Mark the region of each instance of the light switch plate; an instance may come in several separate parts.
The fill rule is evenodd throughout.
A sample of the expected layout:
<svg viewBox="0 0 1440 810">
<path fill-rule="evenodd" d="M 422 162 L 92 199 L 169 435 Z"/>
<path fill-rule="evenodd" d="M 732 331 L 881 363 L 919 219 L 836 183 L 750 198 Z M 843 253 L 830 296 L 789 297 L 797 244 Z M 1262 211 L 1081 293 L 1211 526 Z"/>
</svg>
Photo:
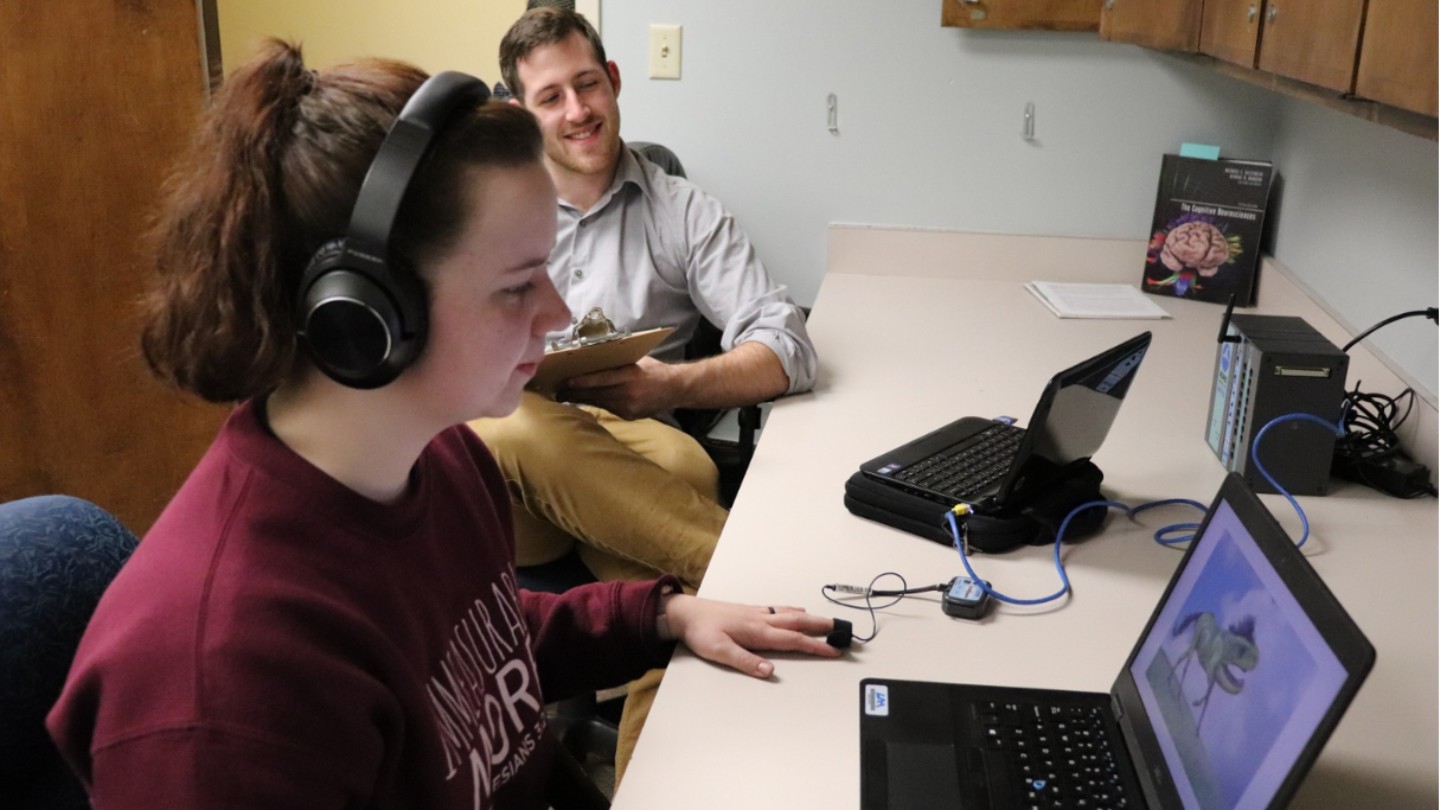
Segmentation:
<svg viewBox="0 0 1440 810">
<path fill-rule="evenodd" d="M 651 24 L 649 44 L 649 77 L 653 79 L 681 79 L 681 54 L 682 26 L 666 24 Z"/>
</svg>

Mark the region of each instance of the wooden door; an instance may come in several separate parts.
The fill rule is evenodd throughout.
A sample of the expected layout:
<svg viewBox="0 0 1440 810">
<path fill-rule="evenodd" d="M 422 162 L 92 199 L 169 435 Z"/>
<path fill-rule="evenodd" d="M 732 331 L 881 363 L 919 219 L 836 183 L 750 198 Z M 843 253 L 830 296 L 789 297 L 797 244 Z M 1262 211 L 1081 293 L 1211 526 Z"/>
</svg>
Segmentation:
<svg viewBox="0 0 1440 810">
<path fill-rule="evenodd" d="M 1437 0 L 1372 0 L 1368 6 L 1357 74 L 1355 92 L 1358 96 L 1396 106 L 1433 117 L 1437 116 Z"/>
<path fill-rule="evenodd" d="M 1199 51 L 1221 60 L 1248 68 L 1254 68 L 1256 63 L 1263 0 L 1205 0 L 1202 15 Z"/>
<path fill-rule="evenodd" d="M 1100 34 L 1103 39 L 1136 44 L 1151 48 L 1192 52 L 1198 50 L 1202 0 L 1104 0 L 1100 23 Z"/>
<path fill-rule="evenodd" d="M 153 381 L 140 358 L 134 303 L 150 275 L 141 236 L 165 169 L 188 138 L 205 93 L 195 3 L 176 0 L 0 2 L 0 254 L 0 501 L 42 493 L 69 493 L 99 503 L 138 533 L 145 531 L 207 445 L 223 415 L 223 409 L 186 402 Z"/>
<path fill-rule="evenodd" d="M 1266 0 L 1258 68 L 1346 94 L 1353 89 L 1357 54 L 1365 0 Z M 1433 60 L 1429 69 L 1434 70 Z"/>
</svg>

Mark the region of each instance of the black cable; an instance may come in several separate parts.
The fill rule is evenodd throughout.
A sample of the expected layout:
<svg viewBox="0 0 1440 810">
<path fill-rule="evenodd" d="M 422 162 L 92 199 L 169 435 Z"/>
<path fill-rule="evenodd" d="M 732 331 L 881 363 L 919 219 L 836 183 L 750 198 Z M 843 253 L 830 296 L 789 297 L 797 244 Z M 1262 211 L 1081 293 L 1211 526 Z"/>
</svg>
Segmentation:
<svg viewBox="0 0 1440 810">
<path fill-rule="evenodd" d="M 1352 347 L 1371 334 L 1382 327 L 1399 320 L 1411 317 L 1423 316 L 1437 322 L 1437 308 L 1433 307 L 1422 310 L 1415 310 L 1391 316 L 1375 324 L 1362 332 L 1342 347 L 1341 351 L 1347 353 Z"/>
<path fill-rule="evenodd" d="M 921 593 L 941 591 L 945 590 L 949 583 L 939 583 L 939 584 L 899 590 L 877 590 L 846 585 L 830 584 L 823 586 L 824 590 L 861 596 L 868 595 L 874 597 L 888 597 L 903 596 Z M 891 574 L 898 577 L 898 574 Z"/>
<path fill-rule="evenodd" d="M 867 636 L 855 636 L 855 640 L 865 643 L 874 639 L 878 633 L 878 622 L 876 611 L 893 606 L 909 595 L 927 592 L 944 591 L 948 586 L 949 582 L 914 588 L 910 588 L 904 577 L 896 572 L 886 572 L 875 576 L 866 587 L 835 584 L 822 585 L 821 592 L 825 599 L 837 605 L 851 609 L 865 610 L 869 612 L 872 623 L 871 633 Z M 901 586 L 899 590 L 884 591 L 876 590 L 874 585 L 884 577 L 894 577 L 900 580 Z M 831 596 L 831 592 L 843 593 L 864 597 L 865 605 L 850 604 Z M 877 605 L 872 602 L 873 597 L 891 598 L 891 601 Z"/>
<path fill-rule="evenodd" d="M 1374 393 L 1362 393 L 1358 380 L 1354 389 L 1346 392 L 1343 404 L 1345 410 L 1344 435 L 1337 441 L 1333 456 L 1333 471 L 1337 476 L 1358 482 L 1391 496 L 1408 499 L 1437 493 L 1422 466 L 1412 461 L 1402 448 L 1399 431 L 1412 411 L 1416 395 L 1413 389 L 1407 388 L 1395 397 Z"/>
<path fill-rule="evenodd" d="M 1346 415 L 1344 426 L 1346 434 L 1337 444 L 1336 455 L 1349 460 L 1377 460 L 1397 453 L 1400 449 L 1399 429 L 1410 416 L 1416 394 L 1413 389 L 1407 388 L 1395 397 L 1376 393 L 1362 393 L 1358 380 L 1354 389 L 1346 393 L 1343 403 Z M 1402 401 L 1405 409 L 1400 411 Z"/>
<path fill-rule="evenodd" d="M 1335 446 L 1332 468 L 1334 474 L 1360 483 L 1395 497 L 1410 498 L 1436 493 L 1435 486 L 1428 481 L 1429 473 L 1424 466 L 1413 462 L 1402 449 L 1398 430 L 1408 417 L 1414 405 L 1415 391 L 1408 387 L 1396 397 L 1373 393 L 1362 393 L 1358 380 L 1355 389 L 1346 392 L 1342 404 L 1344 411 L 1344 434 Z M 1423 316 L 1440 325 L 1440 309 L 1431 307 L 1421 310 L 1413 310 L 1388 317 L 1360 333 L 1342 347 L 1342 352 L 1346 352 L 1380 328 L 1402 319 Z"/>
</svg>

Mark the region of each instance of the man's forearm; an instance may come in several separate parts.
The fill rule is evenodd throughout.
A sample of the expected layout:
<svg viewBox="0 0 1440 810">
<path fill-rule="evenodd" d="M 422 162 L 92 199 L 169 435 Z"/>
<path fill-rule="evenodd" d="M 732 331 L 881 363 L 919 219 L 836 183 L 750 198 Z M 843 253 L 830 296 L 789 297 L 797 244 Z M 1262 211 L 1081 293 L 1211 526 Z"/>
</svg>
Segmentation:
<svg viewBox="0 0 1440 810">
<path fill-rule="evenodd" d="M 789 379 L 779 359 L 769 347 L 760 342 L 747 342 L 719 355 L 675 366 L 674 370 L 679 378 L 675 408 L 714 409 L 744 406 L 772 399 L 785 393 L 789 387 Z"/>
</svg>

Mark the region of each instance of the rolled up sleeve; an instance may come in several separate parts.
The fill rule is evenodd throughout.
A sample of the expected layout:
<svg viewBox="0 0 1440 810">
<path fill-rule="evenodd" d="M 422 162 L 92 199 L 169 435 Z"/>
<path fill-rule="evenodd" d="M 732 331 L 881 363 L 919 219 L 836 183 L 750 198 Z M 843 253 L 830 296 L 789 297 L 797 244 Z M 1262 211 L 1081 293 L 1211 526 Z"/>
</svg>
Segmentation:
<svg viewBox="0 0 1440 810">
<path fill-rule="evenodd" d="M 692 241 L 689 278 L 692 296 L 705 317 L 722 328 L 721 348 L 726 352 L 745 342 L 758 342 L 770 348 L 780 361 L 789 381 L 786 393 L 805 392 L 814 386 L 818 363 L 817 355 L 806 328 L 804 311 L 789 297 L 787 287 L 775 281 L 764 267 L 748 237 L 729 214 L 712 198 L 702 194 L 703 199 L 694 201 L 690 220 Z"/>
</svg>

